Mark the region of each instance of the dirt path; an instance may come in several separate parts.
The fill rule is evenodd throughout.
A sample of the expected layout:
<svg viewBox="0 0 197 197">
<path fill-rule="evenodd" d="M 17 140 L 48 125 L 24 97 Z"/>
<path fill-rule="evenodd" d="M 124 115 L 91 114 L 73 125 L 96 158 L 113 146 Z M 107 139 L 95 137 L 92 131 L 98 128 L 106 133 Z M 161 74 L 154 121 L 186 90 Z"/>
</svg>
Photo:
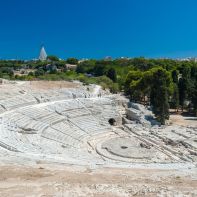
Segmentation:
<svg viewBox="0 0 197 197">
<path fill-rule="evenodd" d="M 180 115 L 179 115 L 174 114 L 170 115 L 170 121 L 174 124 L 182 126 L 184 126 L 197 127 L 197 117 L 188 117 Z"/>
<path fill-rule="evenodd" d="M 68 166 L 39 165 L 34 167 L 14 166 L 9 165 L 5 166 L 0 166 L 0 197 L 25 196 L 40 196 L 44 197 L 61 196 L 65 197 L 80 196 L 110 197 L 127 196 L 173 196 L 178 195 L 193 196 L 197 195 L 197 180 L 193 177 L 196 174 L 181 173 L 177 171 L 161 170 L 125 169 L 118 169 L 108 168 L 92 170 L 87 168 L 80 168 Z"/>
<path fill-rule="evenodd" d="M 29 84 L 27 83 L 24 85 L 31 88 L 32 89 L 45 90 L 54 89 L 69 88 L 76 88 L 80 85 L 79 84 L 67 81 L 30 81 Z"/>
</svg>

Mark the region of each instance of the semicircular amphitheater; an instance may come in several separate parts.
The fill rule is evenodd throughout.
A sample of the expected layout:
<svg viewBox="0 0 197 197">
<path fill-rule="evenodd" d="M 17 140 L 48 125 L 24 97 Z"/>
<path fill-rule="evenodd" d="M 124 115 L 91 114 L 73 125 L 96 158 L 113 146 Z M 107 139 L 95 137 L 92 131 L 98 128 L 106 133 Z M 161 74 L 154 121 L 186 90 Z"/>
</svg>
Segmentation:
<svg viewBox="0 0 197 197">
<path fill-rule="evenodd" d="M 138 164 L 145 166 L 152 165 L 175 166 L 192 165 L 196 164 L 197 158 L 196 154 L 197 148 L 196 128 L 177 126 L 159 126 L 157 122 L 153 119 L 152 113 L 143 106 L 138 104 L 130 103 L 123 97 L 119 95 L 111 95 L 101 89 L 97 86 L 91 85 L 90 87 L 79 85 L 73 88 L 60 88 L 40 90 L 31 87 L 27 81 L 23 83 L 5 84 L 0 86 L 1 90 L 0 99 L 0 149 L 1 155 L 30 159 L 31 160 L 38 160 L 67 163 L 81 165 L 105 165 L 120 166 L 125 165 L 130 166 Z"/>
</svg>

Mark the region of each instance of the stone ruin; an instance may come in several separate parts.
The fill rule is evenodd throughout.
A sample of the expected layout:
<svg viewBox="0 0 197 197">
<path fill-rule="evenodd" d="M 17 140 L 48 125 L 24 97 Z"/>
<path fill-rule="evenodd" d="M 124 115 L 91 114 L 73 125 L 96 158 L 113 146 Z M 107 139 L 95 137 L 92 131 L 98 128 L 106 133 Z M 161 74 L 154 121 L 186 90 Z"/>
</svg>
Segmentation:
<svg viewBox="0 0 197 197">
<path fill-rule="evenodd" d="M 25 84 L 21 85 L 11 84 L 12 88 L 9 89 L 5 88 L 1 90 L 0 101 L 0 152 L 6 152 L 7 155 L 15 155 L 24 158 L 46 160 L 54 162 L 69 162 L 73 164 L 100 165 L 131 165 L 135 164 L 154 165 L 172 165 L 181 164 L 196 165 L 197 159 L 197 128 L 184 127 L 178 126 L 161 126 L 154 118 L 152 112 L 140 104 L 132 103 L 122 96 L 106 94 L 103 90 L 95 91 L 95 86 L 87 87 L 82 86 L 78 88 L 61 89 L 40 91 L 32 90 Z"/>
</svg>

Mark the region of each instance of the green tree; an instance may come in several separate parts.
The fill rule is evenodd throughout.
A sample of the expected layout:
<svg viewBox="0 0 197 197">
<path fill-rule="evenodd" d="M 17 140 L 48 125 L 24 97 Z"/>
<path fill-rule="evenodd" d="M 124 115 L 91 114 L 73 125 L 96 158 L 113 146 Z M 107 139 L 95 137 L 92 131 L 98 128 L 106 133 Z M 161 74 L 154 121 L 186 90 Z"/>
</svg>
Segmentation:
<svg viewBox="0 0 197 197">
<path fill-rule="evenodd" d="M 28 73 L 28 76 L 34 76 L 34 73 L 32 71 Z"/>
<path fill-rule="evenodd" d="M 178 87 L 176 83 L 174 83 L 173 86 L 174 86 L 173 89 L 173 93 L 171 101 L 172 105 L 172 107 L 178 111 L 179 105 L 179 91 Z"/>
<path fill-rule="evenodd" d="M 195 114 L 197 115 L 197 78 L 192 89 L 191 96 L 191 102 L 192 102 Z"/>
<path fill-rule="evenodd" d="M 44 73 L 45 73 L 43 69 L 40 68 L 35 71 L 35 75 L 36 77 L 44 75 Z"/>
<path fill-rule="evenodd" d="M 47 55 L 47 59 L 51 61 L 55 61 L 53 62 L 57 61 L 58 63 L 59 59 L 57 56 L 53 55 L 49 55 L 48 57 Z"/>
<path fill-rule="evenodd" d="M 131 99 L 134 95 L 134 91 L 132 90 L 136 89 L 136 85 L 138 81 L 142 78 L 142 72 L 140 71 L 130 71 L 126 77 L 124 89 L 126 94 L 131 96 Z M 131 88 L 133 87 L 134 89 Z"/>
<path fill-rule="evenodd" d="M 138 69 L 142 70 L 143 71 L 147 70 L 149 68 L 148 65 L 148 60 L 143 57 L 139 57 L 141 58 L 135 58 L 132 60 L 132 64 Z"/>
<path fill-rule="evenodd" d="M 169 90 L 168 89 L 170 85 L 170 75 L 166 70 L 162 69 L 158 69 L 157 71 L 153 73 L 153 77 L 151 91 L 151 103 L 153 111 L 153 112 L 158 120 L 159 122 L 160 120 L 161 124 L 165 124 L 166 119 L 169 119 L 169 111 L 168 94 Z"/>
<path fill-rule="evenodd" d="M 117 80 L 117 76 L 116 71 L 114 68 L 110 68 L 107 73 L 107 77 L 108 77 L 114 82 L 118 81 Z"/>
<path fill-rule="evenodd" d="M 84 61 L 78 64 L 76 71 L 78 73 L 86 73 L 93 74 L 93 72 L 95 65 L 96 61 L 94 60 L 87 60 L 89 61 Z"/>
<path fill-rule="evenodd" d="M 103 76 L 105 73 L 105 69 L 106 69 L 105 65 L 98 63 L 97 63 L 94 68 L 94 72 L 95 76 Z"/>
<path fill-rule="evenodd" d="M 77 65 L 78 63 L 78 59 L 74 58 L 69 58 L 65 61 L 69 64 Z"/>
<path fill-rule="evenodd" d="M 177 70 L 173 70 L 172 73 L 172 78 L 174 83 L 178 84 L 178 71 Z"/>
<path fill-rule="evenodd" d="M 182 112 L 183 111 L 185 102 L 188 97 L 189 93 L 191 89 L 191 85 L 190 81 L 191 75 L 191 68 L 187 65 L 183 64 L 181 68 L 180 67 L 181 77 L 179 80 L 178 86 L 179 90 L 179 98 L 180 104 L 182 108 Z"/>
</svg>

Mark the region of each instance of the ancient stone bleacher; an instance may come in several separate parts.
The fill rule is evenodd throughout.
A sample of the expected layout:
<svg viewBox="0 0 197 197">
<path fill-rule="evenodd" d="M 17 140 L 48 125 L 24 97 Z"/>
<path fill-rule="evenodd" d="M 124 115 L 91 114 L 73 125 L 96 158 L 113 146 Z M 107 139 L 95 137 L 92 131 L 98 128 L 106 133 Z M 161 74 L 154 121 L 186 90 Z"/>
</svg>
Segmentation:
<svg viewBox="0 0 197 197">
<path fill-rule="evenodd" d="M 104 132 L 112 130 L 108 122 L 108 118 L 116 117 L 116 107 L 112 105 L 112 100 L 109 98 L 97 98 L 99 97 L 89 98 L 93 95 L 85 90 L 68 89 L 69 91 L 60 90 L 52 91 L 40 92 L 22 93 L 18 93 L 17 96 L 10 95 L 9 99 L 0 98 L 0 113 L 5 114 L 2 116 L 3 124 L 0 123 L 0 146 L 12 151 L 39 153 L 55 153 L 69 150 L 62 148 L 65 147 L 76 149 L 80 152 L 80 156 L 85 158 L 87 154 L 83 154 L 79 148 L 85 139 Z M 56 144 L 57 150 L 51 149 L 51 144 Z"/>
</svg>

